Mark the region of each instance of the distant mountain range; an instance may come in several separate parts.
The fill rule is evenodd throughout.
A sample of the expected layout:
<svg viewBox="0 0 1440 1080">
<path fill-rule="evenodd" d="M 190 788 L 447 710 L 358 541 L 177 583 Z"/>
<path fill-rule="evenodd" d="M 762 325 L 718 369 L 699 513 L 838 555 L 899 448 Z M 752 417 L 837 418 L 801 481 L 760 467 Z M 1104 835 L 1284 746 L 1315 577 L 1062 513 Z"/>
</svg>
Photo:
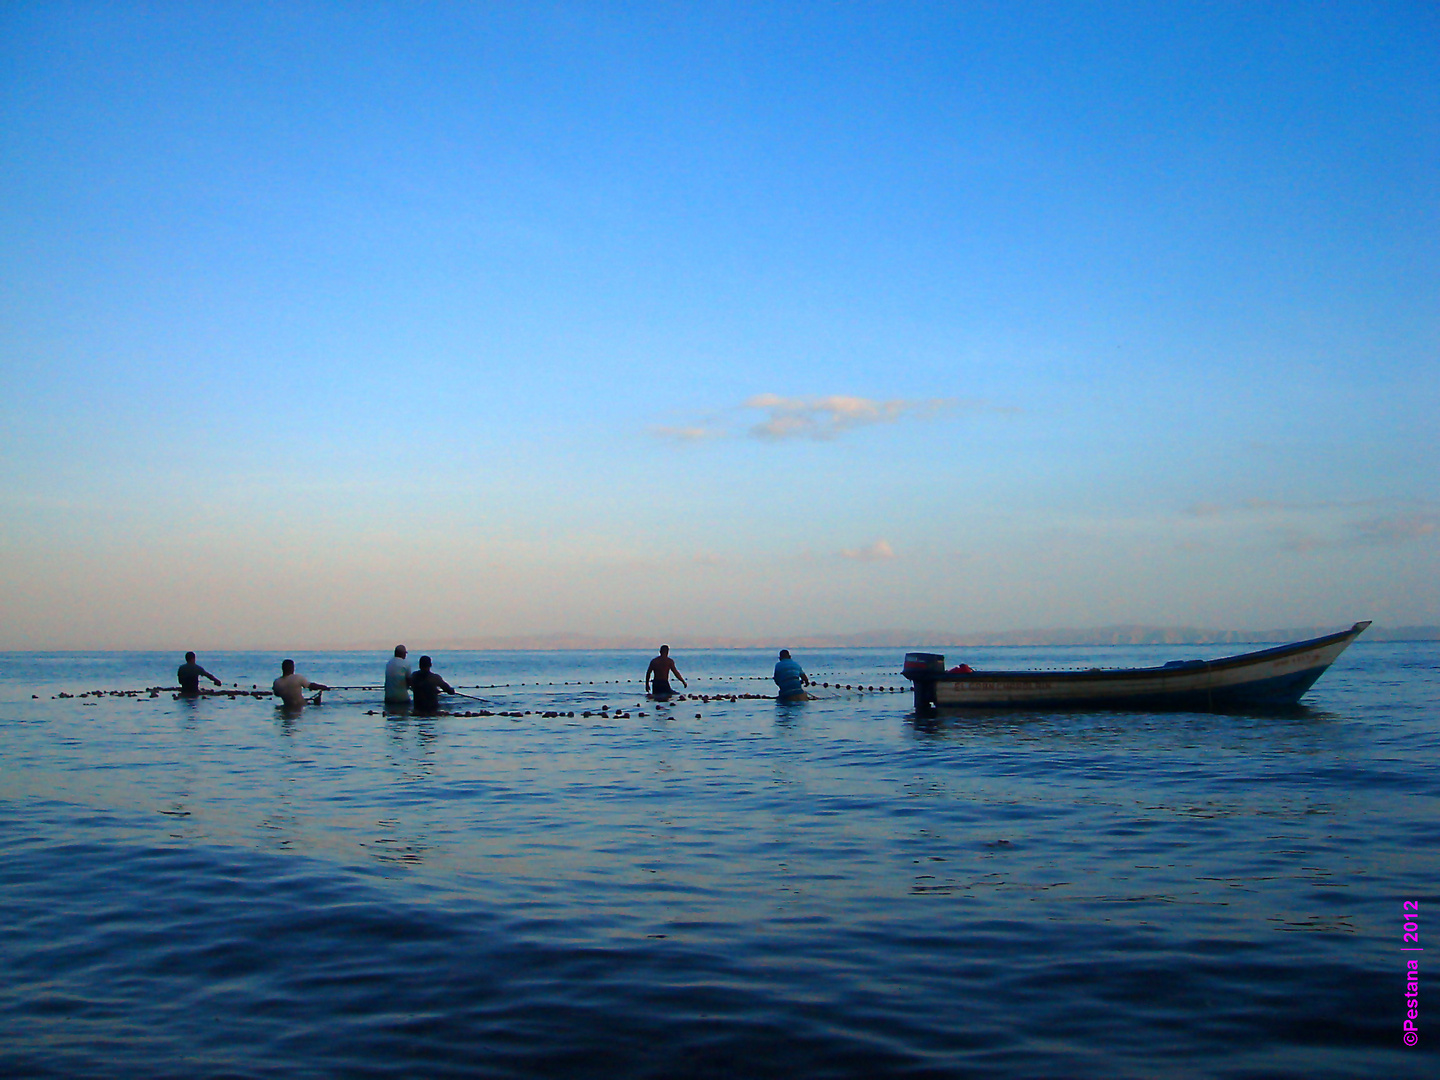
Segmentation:
<svg viewBox="0 0 1440 1080">
<path fill-rule="evenodd" d="M 787 637 L 765 636 L 675 635 L 666 640 L 674 649 L 819 648 L 852 648 L 883 647 L 909 650 L 936 647 L 970 647 L 1169 644 L 1176 645 L 1282 643 L 1316 637 L 1346 628 L 1338 625 L 1253 631 L 1131 625 L 1092 628 L 1068 628 L 1003 631 L 874 630 L 849 634 L 800 634 Z M 653 649 L 660 643 L 655 639 L 630 635 L 590 635 L 571 633 L 482 637 L 441 640 L 427 644 L 426 649 L 522 650 Z M 1440 626 L 1370 626 L 1360 641 L 1440 640 Z M 386 649 L 393 643 L 376 642 L 360 647 Z"/>
</svg>

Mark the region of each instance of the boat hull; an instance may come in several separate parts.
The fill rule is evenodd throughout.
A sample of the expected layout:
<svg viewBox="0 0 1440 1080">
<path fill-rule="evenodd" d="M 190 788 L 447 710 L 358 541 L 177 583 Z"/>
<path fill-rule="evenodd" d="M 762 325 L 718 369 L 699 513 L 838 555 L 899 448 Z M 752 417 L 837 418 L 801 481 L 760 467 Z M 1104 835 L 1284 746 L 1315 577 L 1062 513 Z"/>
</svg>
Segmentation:
<svg viewBox="0 0 1440 1080">
<path fill-rule="evenodd" d="M 1251 653 L 1205 661 L 1187 661 L 1154 668 L 1065 672 L 990 671 L 956 672 L 910 670 L 917 665 L 907 658 L 906 676 L 913 680 L 917 711 L 935 708 L 1005 708 L 1130 709 L 1212 711 L 1293 706 L 1370 622 L 1361 622 L 1344 632 Z M 915 653 L 932 663 L 944 658 Z"/>
</svg>

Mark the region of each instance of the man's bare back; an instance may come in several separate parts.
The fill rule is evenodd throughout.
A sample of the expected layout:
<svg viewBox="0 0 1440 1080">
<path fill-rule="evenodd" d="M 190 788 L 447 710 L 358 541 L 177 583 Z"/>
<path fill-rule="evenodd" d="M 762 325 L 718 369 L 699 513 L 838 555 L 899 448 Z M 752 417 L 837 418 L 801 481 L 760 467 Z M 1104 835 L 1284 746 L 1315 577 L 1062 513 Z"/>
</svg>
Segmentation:
<svg viewBox="0 0 1440 1080">
<path fill-rule="evenodd" d="M 668 694 L 673 692 L 669 683 L 669 678 L 672 673 L 688 690 L 688 684 L 669 655 L 669 646 L 665 645 L 660 647 L 660 654 L 651 660 L 646 672 L 645 685 L 647 693 Z"/>
</svg>

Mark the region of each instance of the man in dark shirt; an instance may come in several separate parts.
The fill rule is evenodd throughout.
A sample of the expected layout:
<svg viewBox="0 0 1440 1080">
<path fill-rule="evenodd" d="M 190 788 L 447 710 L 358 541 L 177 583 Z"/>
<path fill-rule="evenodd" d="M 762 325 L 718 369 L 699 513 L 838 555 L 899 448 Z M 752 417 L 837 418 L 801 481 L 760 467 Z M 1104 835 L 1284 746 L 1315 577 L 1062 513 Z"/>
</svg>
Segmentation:
<svg viewBox="0 0 1440 1080">
<path fill-rule="evenodd" d="M 177 676 L 182 696 L 198 697 L 200 693 L 199 681 L 202 677 L 210 679 L 217 686 L 221 685 L 221 681 L 199 665 L 196 661 L 196 654 L 192 651 L 185 654 L 185 663 L 177 669 Z"/>
<path fill-rule="evenodd" d="M 455 689 L 435 672 L 431 670 L 433 660 L 427 655 L 420 658 L 418 670 L 407 677 L 406 681 L 413 695 L 413 711 L 419 713 L 432 713 L 438 710 L 440 690 L 453 694 Z"/>
</svg>

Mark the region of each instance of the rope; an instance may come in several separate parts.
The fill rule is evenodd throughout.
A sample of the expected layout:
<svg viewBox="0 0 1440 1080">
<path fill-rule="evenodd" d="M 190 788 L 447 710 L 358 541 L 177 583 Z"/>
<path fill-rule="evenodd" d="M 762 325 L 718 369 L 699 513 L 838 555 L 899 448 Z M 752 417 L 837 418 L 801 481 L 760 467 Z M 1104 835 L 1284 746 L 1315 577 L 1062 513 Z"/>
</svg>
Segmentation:
<svg viewBox="0 0 1440 1080">
<path fill-rule="evenodd" d="M 455 696 L 493 705 L 489 699 L 459 692 L 464 689 L 510 690 L 542 687 L 595 686 L 638 686 L 641 679 L 630 679 L 496 684 L 457 684 Z M 75 694 L 64 692 L 51 695 L 51 700 L 112 697 L 129 698 L 158 698 L 162 693 L 180 696 L 181 688 L 177 686 L 152 686 L 142 689 L 99 689 Z M 773 699 L 774 694 L 734 693 L 703 693 L 692 690 L 669 697 L 670 703 L 692 700 L 704 702 Z M 912 688 L 859 683 L 817 682 L 812 679 L 810 689 L 822 688 L 857 693 L 908 693 Z M 261 699 L 273 697 L 272 691 L 254 684 L 247 690 L 236 685 L 228 688 L 201 688 L 199 697 L 248 697 Z M 324 692 L 343 691 L 377 692 L 383 690 L 382 685 L 332 685 Z M 716 682 L 772 681 L 767 676 L 738 676 Z M 40 695 L 32 693 L 32 699 L 39 699 Z"/>
</svg>

